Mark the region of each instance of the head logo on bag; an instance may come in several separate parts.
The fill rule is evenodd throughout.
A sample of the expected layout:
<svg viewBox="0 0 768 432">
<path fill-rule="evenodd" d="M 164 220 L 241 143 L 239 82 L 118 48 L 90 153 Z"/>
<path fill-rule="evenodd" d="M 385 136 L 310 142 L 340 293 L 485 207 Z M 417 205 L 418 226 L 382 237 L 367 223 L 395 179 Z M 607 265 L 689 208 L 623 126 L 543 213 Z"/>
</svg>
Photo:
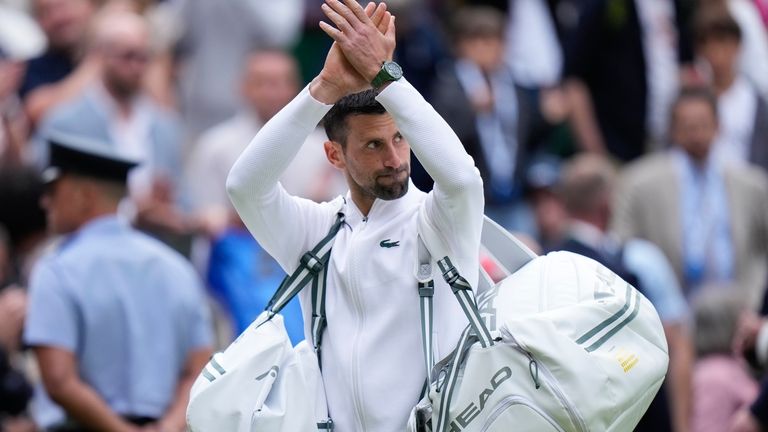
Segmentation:
<svg viewBox="0 0 768 432">
<path fill-rule="evenodd" d="M 512 372 L 510 368 L 505 366 L 498 370 L 492 377 L 489 382 L 490 386 L 483 389 L 477 397 L 478 403 L 470 402 L 449 426 L 449 431 L 460 431 L 466 428 L 484 409 L 489 398 L 500 385 L 512 376 Z"/>
</svg>

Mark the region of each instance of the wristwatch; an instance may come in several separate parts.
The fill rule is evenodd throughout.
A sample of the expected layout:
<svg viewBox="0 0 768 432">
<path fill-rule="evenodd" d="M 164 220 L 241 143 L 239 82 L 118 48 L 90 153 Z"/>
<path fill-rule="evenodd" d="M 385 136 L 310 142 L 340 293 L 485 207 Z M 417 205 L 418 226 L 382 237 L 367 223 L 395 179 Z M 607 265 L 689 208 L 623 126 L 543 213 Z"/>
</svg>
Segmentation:
<svg viewBox="0 0 768 432">
<path fill-rule="evenodd" d="M 371 82 L 372 87 L 376 89 L 380 87 L 384 84 L 388 82 L 395 81 L 399 80 L 403 75 L 403 71 L 400 65 L 392 61 L 388 61 L 383 63 L 381 69 Z"/>
</svg>

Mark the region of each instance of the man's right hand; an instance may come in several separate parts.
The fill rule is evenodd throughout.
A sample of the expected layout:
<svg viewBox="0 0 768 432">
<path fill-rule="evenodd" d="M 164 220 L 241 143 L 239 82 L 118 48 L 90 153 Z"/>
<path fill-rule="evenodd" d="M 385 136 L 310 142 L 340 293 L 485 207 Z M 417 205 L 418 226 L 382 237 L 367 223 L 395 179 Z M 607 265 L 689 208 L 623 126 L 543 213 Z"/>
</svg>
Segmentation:
<svg viewBox="0 0 768 432">
<path fill-rule="evenodd" d="M 322 9 L 326 16 L 336 27 L 321 21 L 320 26 L 324 32 L 334 39 L 349 62 L 368 83 L 372 82 L 380 71 L 384 62 L 392 60 L 396 44 L 394 17 L 389 20 L 388 26 L 384 31 L 381 23 L 377 23 L 370 19 L 360 5 L 354 0 L 325 0 Z"/>
<path fill-rule="evenodd" d="M 346 95 L 362 91 L 370 87 L 370 81 L 361 75 L 349 62 L 342 52 L 337 42 L 334 42 L 328 54 L 322 72 L 311 82 L 309 90 L 311 95 L 319 101 L 328 104 L 333 104 Z M 386 9 L 386 3 L 381 3 L 377 6 L 371 1 L 365 8 L 365 12 L 380 32 L 385 35 L 389 27 L 392 16 Z"/>
</svg>

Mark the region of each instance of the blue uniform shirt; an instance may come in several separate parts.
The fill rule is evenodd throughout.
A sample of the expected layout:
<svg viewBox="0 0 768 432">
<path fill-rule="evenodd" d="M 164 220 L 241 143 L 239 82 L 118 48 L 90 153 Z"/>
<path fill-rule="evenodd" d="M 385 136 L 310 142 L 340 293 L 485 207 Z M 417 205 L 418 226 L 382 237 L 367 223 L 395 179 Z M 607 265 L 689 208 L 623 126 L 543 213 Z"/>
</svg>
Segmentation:
<svg viewBox="0 0 768 432">
<path fill-rule="evenodd" d="M 27 345 L 57 347 L 74 353 L 78 359 L 80 377 L 89 385 L 119 414 L 161 417 L 173 399 L 178 379 L 188 354 L 193 350 L 212 346 L 212 336 L 210 318 L 200 281 L 193 269 L 182 257 L 159 242 L 134 230 L 113 216 L 107 216 L 90 222 L 65 240 L 62 245 L 38 263 L 31 278 L 29 306 L 24 338 Z"/>
</svg>

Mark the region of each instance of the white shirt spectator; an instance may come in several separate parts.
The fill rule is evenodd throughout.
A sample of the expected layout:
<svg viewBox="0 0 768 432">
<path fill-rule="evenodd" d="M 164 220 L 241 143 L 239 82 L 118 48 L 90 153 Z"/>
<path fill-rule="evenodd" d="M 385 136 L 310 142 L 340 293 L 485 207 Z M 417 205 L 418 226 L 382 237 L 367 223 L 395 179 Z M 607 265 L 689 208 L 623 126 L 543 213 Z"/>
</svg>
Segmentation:
<svg viewBox="0 0 768 432">
<path fill-rule="evenodd" d="M 750 153 L 750 148 L 755 122 L 758 100 L 758 96 L 754 88 L 748 80 L 742 76 L 737 78 L 733 85 L 718 98 L 719 136 L 713 148 L 715 158 L 725 163 L 747 163 Z"/>
<path fill-rule="evenodd" d="M 669 108 L 677 93 L 679 84 L 677 43 L 678 37 L 677 30 L 675 26 L 675 12 L 672 1 L 665 0 L 637 0 L 635 1 L 643 33 L 643 47 L 645 52 L 648 87 L 647 121 L 650 137 L 656 142 L 662 142 L 667 130 L 667 122 L 669 115 Z"/>
<path fill-rule="evenodd" d="M 543 0 L 515 0 L 510 2 L 510 14 L 506 37 L 507 53 L 507 60 L 513 71 L 516 81 L 522 85 L 536 87 L 555 85 L 559 82 L 563 64 L 563 58 L 552 19 Z"/>
<path fill-rule="evenodd" d="M 742 30 L 742 49 L 739 69 L 755 86 L 763 97 L 768 97 L 768 33 L 760 18 L 760 14 L 754 3 L 748 0 L 728 0 L 728 7 L 729 11 Z"/>
<path fill-rule="evenodd" d="M 248 110 L 242 112 L 205 132 L 201 137 L 192 155 L 187 168 L 187 176 L 190 190 L 194 192 L 190 198 L 193 210 L 197 211 L 213 207 L 230 209 L 231 205 L 227 195 L 225 185 L 227 176 L 234 163 L 264 123 Z M 283 186 L 290 194 L 320 201 L 327 200 L 346 191 L 346 185 L 342 175 L 327 162 L 322 145 L 326 138 L 325 133 L 318 129 L 309 136 L 299 152 L 280 179 Z"/>
</svg>

